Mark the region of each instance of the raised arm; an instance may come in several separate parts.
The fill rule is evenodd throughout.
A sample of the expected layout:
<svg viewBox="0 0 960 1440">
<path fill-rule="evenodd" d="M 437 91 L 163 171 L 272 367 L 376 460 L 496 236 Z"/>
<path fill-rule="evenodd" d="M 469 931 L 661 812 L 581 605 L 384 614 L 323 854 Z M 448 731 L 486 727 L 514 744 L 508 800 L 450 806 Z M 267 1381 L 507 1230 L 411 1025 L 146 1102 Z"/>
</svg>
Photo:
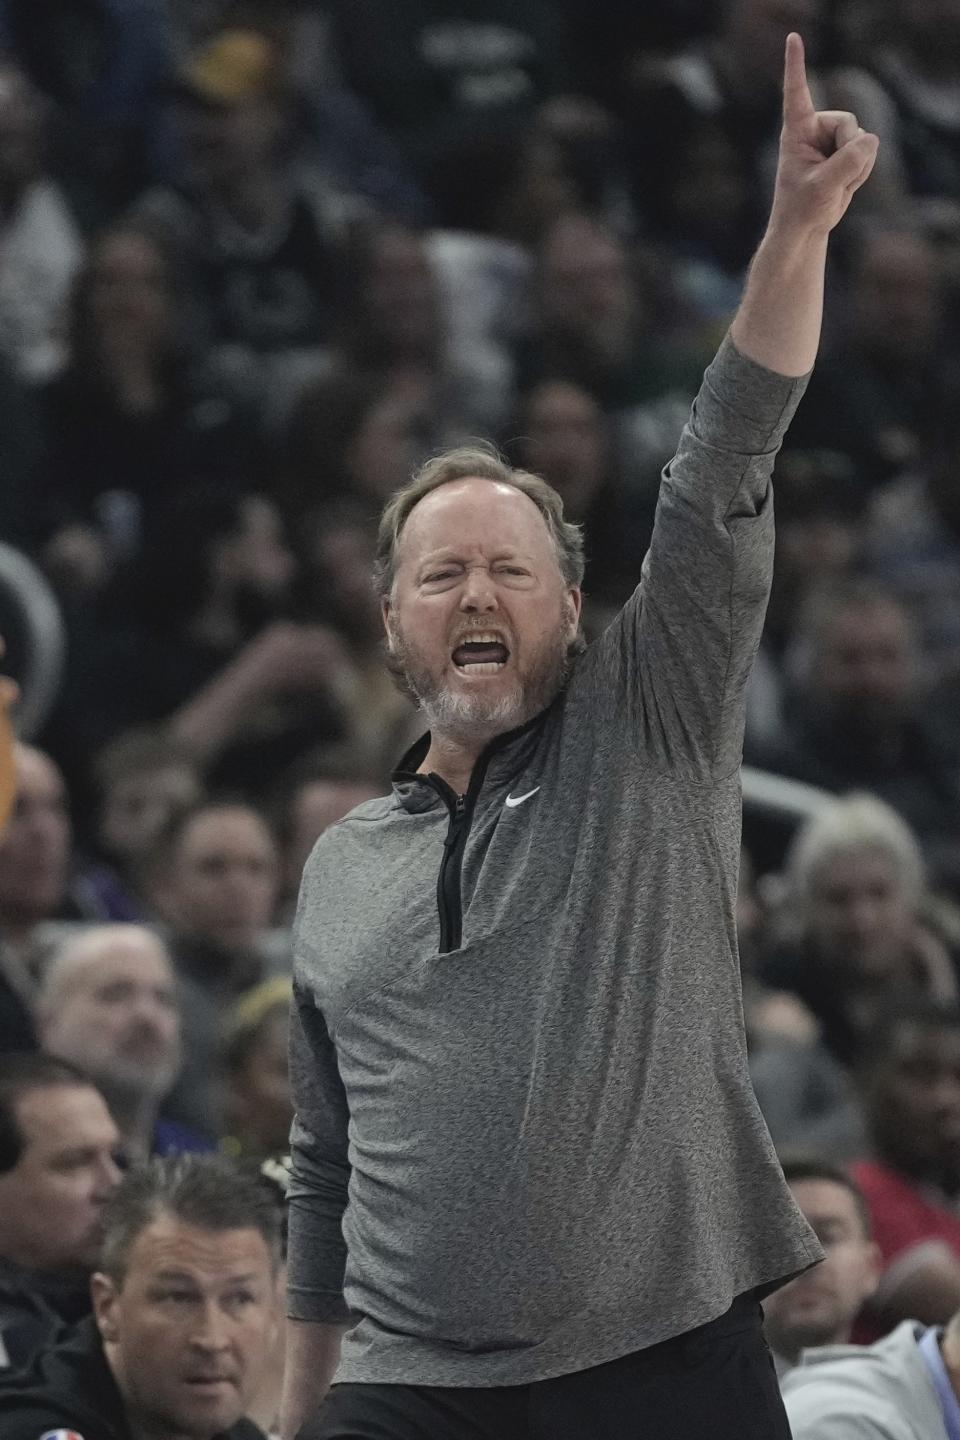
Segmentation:
<svg viewBox="0 0 960 1440">
<path fill-rule="evenodd" d="M 643 566 L 641 584 L 582 673 L 587 713 L 592 713 L 592 687 L 600 683 L 611 693 L 618 725 L 626 718 L 648 761 L 703 783 L 732 776 L 741 761 L 745 688 L 760 639 L 773 566 L 773 508 L 770 482 L 775 458 L 815 360 L 822 320 L 824 272 L 828 235 L 871 170 L 877 149 L 877 137 L 863 133 L 852 114 L 814 111 L 805 76 L 802 41 L 792 33 L 786 47 L 784 117 L 776 184 L 769 223 L 752 265 L 744 296 L 730 332 L 705 376 L 675 456 L 664 472 L 651 544 Z"/>
<path fill-rule="evenodd" d="M 864 132 L 851 112 L 815 110 L 806 79 L 803 42 L 795 32 L 786 37 L 782 128 L 774 196 L 768 226 L 752 264 L 744 297 L 731 329 L 731 337 L 741 353 L 782 376 L 804 376 L 814 365 L 820 338 L 825 261 L 829 233 L 841 219 L 855 193 L 867 179 L 877 158 L 878 136 Z"/>
</svg>

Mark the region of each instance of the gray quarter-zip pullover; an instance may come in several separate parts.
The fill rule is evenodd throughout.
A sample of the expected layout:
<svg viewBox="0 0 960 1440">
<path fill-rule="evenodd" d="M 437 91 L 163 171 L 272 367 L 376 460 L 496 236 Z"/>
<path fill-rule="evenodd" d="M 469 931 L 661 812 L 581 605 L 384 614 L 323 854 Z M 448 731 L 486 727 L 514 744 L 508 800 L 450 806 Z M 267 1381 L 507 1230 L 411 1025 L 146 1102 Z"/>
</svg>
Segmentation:
<svg viewBox="0 0 960 1440">
<path fill-rule="evenodd" d="M 321 838 L 305 870 L 296 924 L 292 1069 L 296 1108 L 290 1224 L 289 1313 L 301 1319 L 358 1321 L 346 1338 L 338 1380 L 453 1385 L 518 1385 L 595 1365 L 685 1331 L 723 1313 L 739 1293 L 770 1290 L 822 1254 L 784 1183 L 747 1074 L 734 914 L 741 815 L 739 777 L 746 682 L 758 644 L 773 566 L 772 462 L 805 385 L 758 367 L 726 340 L 706 375 L 676 456 L 664 473 L 654 533 L 638 589 L 615 621 L 580 659 L 565 690 L 539 718 L 488 746 L 460 803 L 444 783 L 414 772 L 427 750 L 416 746 L 389 797 L 363 805 Z"/>
</svg>

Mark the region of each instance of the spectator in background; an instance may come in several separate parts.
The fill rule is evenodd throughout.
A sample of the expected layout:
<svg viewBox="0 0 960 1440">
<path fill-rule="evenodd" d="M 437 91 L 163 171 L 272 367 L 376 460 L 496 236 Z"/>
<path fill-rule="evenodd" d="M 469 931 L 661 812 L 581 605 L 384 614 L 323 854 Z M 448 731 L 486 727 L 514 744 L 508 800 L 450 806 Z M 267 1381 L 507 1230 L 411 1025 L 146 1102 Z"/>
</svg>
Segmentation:
<svg viewBox="0 0 960 1440">
<path fill-rule="evenodd" d="M 90 754 L 114 736 L 135 727 L 162 725 L 173 743 L 189 750 L 204 778 L 214 789 L 228 787 L 259 794 L 279 772 L 313 745 L 338 738 L 343 726 L 339 694 L 344 668 L 343 647 L 327 626 L 289 620 L 296 567 L 277 508 L 266 496 L 234 493 L 230 487 L 209 485 L 166 505 L 132 587 L 125 618 L 99 637 L 84 672 L 67 676 L 56 734 L 58 754 L 72 757 L 72 774 L 86 770 Z M 115 686 L 118 672 L 127 678 L 121 691 Z"/>
<path fill-rule="evenodd" d="M 748 757 L 762 767 L 836 792 L 858 788 L 878 795 L 906 819 L 920 839 L 935 877 L 960 887 L 960 843 L 956 827 L 960 809 L 960 730 L 952 749 L 927 725 L 924 709 L 926 687 L 920 643 L 909 613 L 895 594 L 872 581 L 857 577 L 842 579 L 811 594 L 801 612 L 787 660 L 789 682 L 782 733 L 766 744 L 748 746 Z"/>
<path fill-rule="evenodd" d="M 159 157 L 159 99 L 169 66 L 169 36 L 165 8 L 147 0 L 85 0 L 81 6 L 73 0 L 47 0 L 39 7 L 30 0 L 0 0 L 0 46 L 16 55 L 41 91 L 53 100 L 52 132 L 54 169 L 85 229 L 96 229 L 133 197 Z"/>
<path fill-rule="evenodd" d="M 345 763 L 341 767 L 321 762 L 290 779 L 276 807 L 277 821 L 275 828 L 280 849 L 280 914 L 292 923 L 304 866 L 318 838 L 357 806 L 383 793 L 383 787 L 365 776 L 359 768 Z"/>
<path fill-rule="evenodd" d="M 904 1321 L 894 1332 L 870 1347 L 844 1347 L 807 1352 L 800 1367 L 792 1371 L 784 1383 L 784 1400 L 794 1440 L 948 1440 L 956 1432 L 960 1395 L 960 1384 L 955 1378 L 960 1357 L 960 1320 L 955 1316 L 943 1334 L 913 1321 Z"/>
<path fill-rule="evenodd" d="M 238 489 L 257 456 L 249 416 L 214 374 L 202 351 L 201 338 L 191 326 L 187 294 L 166 250 L 145 230 L 127 223 L 102 231 L 94 241 L 74 291 L 69 366 L 45 394 L 50 448 L 46 505 L 51 538 L 45 553 L 48 567 L 63 588 L 88 594 L 101 588 L 115 566 L 138 561 L 158 512 L 180 493 L 216 478 Z M 97 565 L 71 566 L 79 527 L 102 551 Z"/>
<path fill-rule="evenodd" d="M 0 1056 L 0 1364 L 18 1367 L 65 1322 L 73 1323 L 90 1310 L 89 1276 L 99 1251 L 104 1206 L 121 1178 L 115 1157 L 121 1140 L 102 1096 L 81 1072 L 52 1056 Z"/>
<path fill-rule="evenodd" d="M 355 501 L 368 528 L 374 527 L 375 516 L 386 497 L 399 487 L 436 443 L 435 420 L 423 387 L 379 373 L 362 373 L 341 366 L 325 378 L 305 387 L 293 408 L 286 434 L 281 494 L 286 510 L 297 517 L 346 496 Z"/>
<path fill-rule="evenodd" d="M 587 563 L 584 585 L 586 599 L 598 606 L 620 608 L 635 586 L 636 554 L 645 550 L 652 528 L 653 510 L 647 512 L 618 474 L 610 425 L 595 397 L 571 380 L 544 380 L 525 396 L 517 430 L 521 438 L 516 446 L 520 464 L 548 480 L 563 498 L 565 518 L 585 526 Z"/>
<path fill-rule="evenodd" d="M 451 327 L 451 304 L 435 254 L 436 247 L 426 232 L 396 224 L 366 225 L 355 237 L 351 259 L 351 286 L 343 314 L 339 350 L 345 370 L 382 376 L 399 394 L 410 393 L 432 418 L 435 446 L 500 428 L 511 402 L 511 366 L 505 350 L 498 350 L 488 334 L 486 346 L 455 345 Z"/>
<path fill-rule="evenodd" d="M 224 1088 L 223 1112 L 226 1133 L 221 1147 L 241 1158 L 259 1161 L 287 1155 L 293 1114 L 288 1065 L 289 1014 L 293 988 L 289 977 L 277 976 L 254 987 L 233 1004 L 223 1027 L 220 1059 Z"/>
<path fill-rule="evenodd" d="M 0 1052 L 34 1048 L 36 1044 L 31 1013 L 37 980 L 37 968 L 49 938 L 46 923 L 69 913 L 68 895 L 71 849 L 71 828 L 66 791 L 61 774 L 48 755 L 34 748 L 18 744 L 14 751 L 16 789 L 11 816 L 0 840 Z"/>
<path fill-rule="evenodd" d="M 779 74 L 784 41 L 791 28 L 802 32 L 810 59 L 809 84 L 816 108 L 853 110 L 864 127 L 882 135 L 885 141 L 874 172 L 875 186 L 861 208 L 887 210 L 902 204 L 904 179 L 901 157 L 891 139 L 894 128 L 892 108 L 880 85 L 862 68 L 824 65 L 823 29 L 831 14 L 821 0 L 728 0 L 714 8 L 709 33 L 704 35 L 702 7 L 697 11 L 701 32 L 681 48 L 638 55 L 626 77 L 625 116 L 638 213 L 644 214 L 648 179 L 656 201 L 665 191 L 704 179 L 709 196 L 715 193 L 716 181 L 706 168 L 712 158 L 722 169 L 715 238 L 707 250 L 725 269 L 745 267 L 760 230 L 773 181 L 780 117 Z M 683 227 L 684 209 L 667 209 L 668 222 L 681 241 L 702 243 L 702 232 Z M 692 147 L 704 142 L 704 153 L 691 158 Z"/>
<path fill-rule="evenodd" d="M 82 1068 L 98 1086 L 119 1129 L 124 1156 L 132 1163 L 151 1155 L 210 1148 L 200 1137 L 162 1118 L 162 1106 L 181 1069 L 181 1021 L 174 970 L 165 945 L 154 932 L 139 926 L 117 924 L 93 927 L 64 942 L 46 967 L 37 1003 L 38 1029 L 43 1050 Z"/>
<path fill-rule="evenodd" d="M 878 1334 L 908 1318 L 944 1325 L 960 1306 L 960 1219 L 957 1215 L 957 1200 L 960 1195 L 960 1011 L 956 1006 L 902 1005 L 891 1007 L 864 1039 L 858 1078 L 871 1142 L 871 1158 L 853 1166 L 853 1174 L 865 1194 L 885 1269 L 870 1313 Z"/>
<path fill-rule="evenodd" d="M 264 1440 L 262 1431 L 243 1415 L 257 1394 L 277 1323 L 276 1282 L 281 1263 L 277 1205 L 264 1183 L 217 1156 L 156 1160 L 128 1175 L 107 1214 L 101 1264 L 92 1281 L 95 1318 L 39 1353 L 30 1371 L 0 1384 L 0 1425 L 6 1440 L 35 1440 L 39 1434 L 86 1435 L 88 1440 L 125 1435 L 189 1436 L 191 1440 Z"/>
<path fill-rule="evenodd" d="M 672 259 L 678 296 L 698 320 L 708 326 L 723 327 L 735 311 L 758 223 L 755 192 L 751 187 L 749 167 L 738 146 L 716 118 L 684 103 L 668 107 L 672 123 L 669 160 L 661 153 L 646 154 L 651 163 L 643 169 L 642 214 L 654 237 Z"/>
<path fill-rule="evenodd" d="M 924 426 L 924 442 L 916 470 L 893 482 L 875 497 L 868 529 L 865 560 L 871 571 L 907 603 L 919 622 L 924 648 L 933 677 L 951 679 L 960 673 L 960 542 L 960 377 L 953 373 L 933 387 Z M 960 743 L 956 722 L 950 732 L 953 744 Z"/>
<path fill-rule="evenodd" d="M 807 1008 L 819 1029 L 819 1038 L 766 1046 L 751 1058 L 751 1076 L 767 1125 L 778 1145 L 803 1145 L 844 1160 L 862 1155 L 865 1141 L 861 1112 L 850 1086 L 849 1070 L 879 1012 L 899 998 L 957 1003 L 957 980 L 949 951 L 925 918 L 924 865 L 914 836 L 895 812 L 874 797 L 853 794 L 832 802 L 799 829 L 786 859 L 787 901 L 779 926 L 773 926 L 758 962 L 758 975 L 769 988 L 794 994 Z"/>
<path fill-rule="evenodd" d="M 960 18 L 951 0 L 885 0 L 877 15 L 870 13 L 864 35 L 869 47 L 868 62 L 895 108 L 896 123 L 890 132 L 901 150 L 911 190 L 922 195 L 957 195 L 960 191 Z"/>
<path fill-rule="evenodd" d="M 19 378 L 33 385 L 49 380 L 62 366 L 66 357 L 67 305 L 72 279 L 82 259 L 82 242 L 58 185 L 45 172 L 44 142 L 46 113 L 43 99 L 20 68 L 0 58 L 0 352 Z"/>
<path fill-rule="evenodd" d="M 871 1236 L 870 1216 L 862 1192 L 849 1174 L 838 1166 L 813 1157 L 784 1159 L 784 1174 L 798 1206 L 817 1235 L 824 1252 L 824 1260 L 767 1298 L 764 1304 L 765 1331 L 780 1378 L 800 1362 L 801 1352 L 810 1347 L 848 1343 L 855 1321 L 863 1305 L 875 1291 L 879 1276 L 880 1254 Z"/>
<path fill-rule="evenodd" d="M 613 230 L 585 214 L 571 213 L 556 221 L 545 234 L 539 251 L 532 333 L 518 354 L 519 383 L 525 388 L 540 380 L 561 378 L 576 383 L 595 395 L 607 413 L 630 410 L 662 397 L 667 392 L 680 391 L 687 405 L 704 357 L 680 348 L 669 334 L 669 325 L 656 309 L 659 302 L 652 271 L 645 272 Z"/>
<path fill-rule="evenodd" d="M 274 419 L 285 414 L 291 389 L 322 370 L 339 311 L 347 224 L 358 211 L 315 166 L 301 161 L 296 109 L 275 44 L 254 30 L 226 30 L 209 39 L 182 65 L 175 90 L 175 119 L 183 150 L 179 171 L 184 183 L 148 192 L 134 208 L 139 221 L 153 227 L 185 265 L 207 307 L 207 330 L 223 361 L 245 374 L 257 398 Z"/>
<path fill-rule="evenodd" d="M 341 667 L 338 693 L 344 706 L 344 732 L 340 748 L 347 769 L 383 781 L 381 792 L 387 788 L 396 760 L 416 728 L 416 712 L 408 697 L 401 694 L 384 669 L 382 654 L 382 623 L 378 599 L 371 581 L 375 558 L 375 529 L 370 526 L 364 504 L 351 498 L 318 506 L 303 519 L 298 538 L 301 566 L 302 604 L 307 613 L 319 614 L 331 625 L 345 647 L 350 670 Z M 316 746 L 307 760 L 323 765 L 331 747 L 325 746 L 317 756 Z"/>
<path fill-rule="evenodd" d="M 143 893 L 144 871 L 156 840 L 178 810 L 194 805 L 201 797 L 200 773 L 193 751 L 160 729 L 146 729 L 122 734 L 95 757 L 91 767 L 96 818 L 93 834 L 86 838 L 97 859 L 85 867 L 77 881 L 79 888 L 95 892 L 105 918 L 116 921 L 133 921 L 143 918 L 146 909 Z"/>
<path fill-rule="evenodd" d="M 916 459 L 930 394 L 944 365 L 948 337 L 944 332 L 945 297 L 935 245 L 920 228 L 903 221 L 863 220 L 846 237 L 846 276 L 849 302 L 847 323 L 828 347 L 810 389 L 813 401 L 791 443 L 800 448 L 839 451 L 854 459 L 862 489 L 869 493 Z"/>
<path fill-rule="evenodd" d="M 225 1007 L 272 971 L 289 968 L 285 937 L 279 949 L 270 949 L 268 932 L 277 903 L 278 863 L 275 840 L 260 813 L 243 804 L 210 799 L 175 817 L 160 843 L 153 892 L 156 909 L 169 930 L 170 944 L 180 985 L 183 1022 L 184 1068 L 166 1109 L 171 1117 L 212 1138 L 220 1133 L 215 1077 L 217 1047 Z"/>
<path fill-rule="evenodd" d="M 802 606 L 812 590 L 832 587 L 850 572 L 861 546 L 866 503 L 856 480 L 852 462 L 837 452 L 791 450 L 779 456 L 777 471 L 777 523 L 774 576 L 758 661 L 751 678 L 748 700 L 746 751 L 751 757 L 754 745 L 769 744 L 781 738 L 786 685 L 782 664 Z"/>
<path fill-rule="evenodd" d="M 409 156 L 415 173 L 429 196 L 442 200 L 445 183 L 459 162 L 468 167 L 478 138 L 492 142 L 502 138 L 517 145 L 539 104 L 564 88 L 565 59 L 561 21 L 554 9 L 538 0 L 485 0 L 481 7 L 472 0 L 440 0 L 426 8 L 398 7 L 380 0 L 357 0 L 349 5 L 335 5 L 335 33 L 348 82 Z"/>
</svg>

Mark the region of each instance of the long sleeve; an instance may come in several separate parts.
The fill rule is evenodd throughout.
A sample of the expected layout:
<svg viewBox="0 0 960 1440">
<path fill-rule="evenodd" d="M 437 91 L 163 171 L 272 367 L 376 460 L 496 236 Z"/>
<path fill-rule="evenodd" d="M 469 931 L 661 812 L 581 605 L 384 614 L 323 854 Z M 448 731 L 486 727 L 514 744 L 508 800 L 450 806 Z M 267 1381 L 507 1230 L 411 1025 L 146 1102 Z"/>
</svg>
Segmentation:
<svg viewBox="0 0 960 1440">
<path fill-rule="evenodd" d="M 290 1065 L 295 1111 L 291 1139 L 292 1178 L 289 1193 L 288 1313 L 292 1318 L 313 1321 L 342 1322 L 350 1317 L 342 1295 L 346 1250 L 341 1225 L 347 1202 L 350 1168 L 347 1153 L 348 1109 L 332 1043 L 322 1015 L 310 995 L 295 986 L 291 1018 Z"/>
<path fill-rule="evenodd" d="M 747 679 L 758 649 L 772 574 L 774 533 L 771 476 L 775 457 L 808 378 L 791 379 L 769 371 L 741 354 L 728 336 L 707 371 L 674 459 L 664 469 L 651 545 L 643 564 L 640 586 L 599 644 L 597 662 L 621 692 L 616 698 L 649 755 L 705 784 L 734 772 L 741 756 Z"/>
</svg>

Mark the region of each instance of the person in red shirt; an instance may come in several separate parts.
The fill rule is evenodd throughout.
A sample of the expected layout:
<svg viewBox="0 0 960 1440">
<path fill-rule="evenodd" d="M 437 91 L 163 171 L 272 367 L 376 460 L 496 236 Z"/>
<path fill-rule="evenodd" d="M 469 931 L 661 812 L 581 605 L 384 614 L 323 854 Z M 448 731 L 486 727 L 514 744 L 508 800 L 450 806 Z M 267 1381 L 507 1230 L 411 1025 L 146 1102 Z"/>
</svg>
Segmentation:
<svg viewBox="0 0 960 1440">
<path fill-rule="evenodd" d="M 859 1083 L 874 1158 L 853 1166 L 853 1174 L 866 1199 L 883 1262 L 882 1279 L 867 1320 L 857 1338 L 875 1338 L 906 1318 L 944 1325 L 960 1307 L 960 1008 L 918 1001 L 890 1012 L 870 1035 L 859 1070 Z"/>
</svg>

